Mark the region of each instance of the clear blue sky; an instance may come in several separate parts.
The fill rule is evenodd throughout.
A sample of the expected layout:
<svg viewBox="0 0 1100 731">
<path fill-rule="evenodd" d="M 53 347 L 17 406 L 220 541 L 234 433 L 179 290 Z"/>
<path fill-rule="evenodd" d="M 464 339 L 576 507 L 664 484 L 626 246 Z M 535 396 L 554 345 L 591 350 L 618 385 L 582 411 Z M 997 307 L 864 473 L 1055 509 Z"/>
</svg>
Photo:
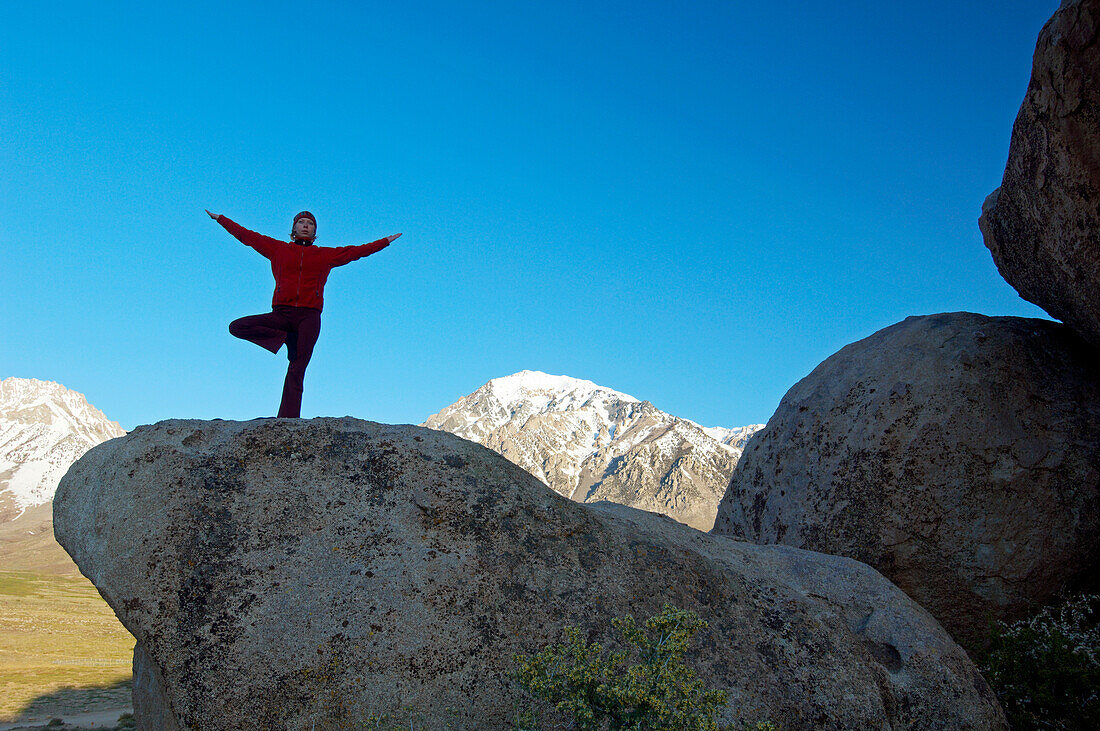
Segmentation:
<svg viewBox="0 0 1100 731">
<path fill-rule="evenodd" d="M 1026 89 L 1036 37 L 1058 0 L 724 2 L 234 3 L 57 3 L 7 3 L 0 55 L 0 199 L 5 257 L 0 272 L 0 375 L 54 380 L 78 391 L 127 429 L 169 417 L 249 419 L 276 412 L 287 360 L 228 335 L 230 320 L 270 310 L 273 282 L 268 264 L 203 214 L 206 207 L 261 232 L 282 238 L 299 209 L 316 213 L 320 245 L 358 244 L 403 231 L 390 248 L 331 272 L 320 336 L 306 379 L 302 416 L 352 416 L 391 423 L 415 423 L 493 378 L 527 368 L 589 379 L 709 426 L 764 422 L 787 389 L 840 347 L 910 315 L 949 311 L 1043 317 L 999 277 L 976 224 L 982 201 L 1001 182 L 1012 124 Z"/>
</svg>

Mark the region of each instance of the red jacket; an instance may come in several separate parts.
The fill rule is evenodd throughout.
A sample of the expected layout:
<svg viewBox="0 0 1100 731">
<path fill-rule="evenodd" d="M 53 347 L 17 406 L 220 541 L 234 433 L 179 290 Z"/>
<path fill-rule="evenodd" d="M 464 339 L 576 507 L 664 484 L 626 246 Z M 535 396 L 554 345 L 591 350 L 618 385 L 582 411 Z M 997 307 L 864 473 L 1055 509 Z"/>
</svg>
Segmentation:
<svg viewBox="0 0 1100 731">
<path fill-rule="evenodd" d="M 387 238 L 358 246 L 326 247 L 281 241 L 244 228 L 221 214 L 217 220 L 230 234 L 271 261 L 272 272 L 276 281 L 276 287 L 273 295 L 272 306 L 285 305 L 323 309 L 323 289 L 331 269 L 372 254 L 388 246 L 391 241 Z"/>
</svg>

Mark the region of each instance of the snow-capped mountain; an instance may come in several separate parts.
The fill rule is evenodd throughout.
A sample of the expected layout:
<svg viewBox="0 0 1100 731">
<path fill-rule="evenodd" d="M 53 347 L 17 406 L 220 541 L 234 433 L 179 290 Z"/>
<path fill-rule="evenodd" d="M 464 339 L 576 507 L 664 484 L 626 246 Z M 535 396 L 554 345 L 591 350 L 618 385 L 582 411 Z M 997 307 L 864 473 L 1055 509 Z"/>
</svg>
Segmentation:
<svg viewBox="0 0 1100 731">
<path fill-rule="evenodd" d="M 83 395 L 54 382 L 10 377 L 0 381 L 0 522 L 10 521 L 22 514 L 27 508 L 50 501 L 61 478 L 72 464 L 93 446 L 112 438 L 126 434 L 117 422 L 108 420 L 103 413 L 89 404 Z"/>
<path fill-rule="evenodd" d="M 735 428 L 705 427 L 661 411 L 648 402 L 581 379 L 527 370 L 491 381 L 426 420 L 422 426 L 444 430 L 488 447 L 539 478 L 559 494 L 581 502 L 607 500 L 664 514 L 704 531 L 711 529 L 719 503 L 748 438 L 764 425 Z"/>
</svg>

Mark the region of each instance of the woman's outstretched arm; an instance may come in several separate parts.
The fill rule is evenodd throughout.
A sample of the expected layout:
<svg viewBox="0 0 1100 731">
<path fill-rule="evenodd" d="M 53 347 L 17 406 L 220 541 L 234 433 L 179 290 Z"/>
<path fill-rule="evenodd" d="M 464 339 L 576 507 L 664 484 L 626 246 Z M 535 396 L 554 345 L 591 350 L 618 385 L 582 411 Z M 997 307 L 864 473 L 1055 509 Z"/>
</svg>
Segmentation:
<svg viewBox="0 0 1100 731">
<path fill-rule="evenodd" d="M 207 214 L 221 225 L 233 236 L 246 245 L 254 249 L 270 260 L 274 256 L 275 248 L 283 242 L 247 229 L 241 226 L 224 215 L 211 213 L 208 209 Z"/>
<path fill-rule="evenodd" d="M 370 243 L 357 246 L 335 247 L 331 249 L 332 254 L 328 264 L 333 267 L 341 266 L 350 262 L 377 252 L 384 248 L 403 234 L 398 233 Z"/>
</svg>

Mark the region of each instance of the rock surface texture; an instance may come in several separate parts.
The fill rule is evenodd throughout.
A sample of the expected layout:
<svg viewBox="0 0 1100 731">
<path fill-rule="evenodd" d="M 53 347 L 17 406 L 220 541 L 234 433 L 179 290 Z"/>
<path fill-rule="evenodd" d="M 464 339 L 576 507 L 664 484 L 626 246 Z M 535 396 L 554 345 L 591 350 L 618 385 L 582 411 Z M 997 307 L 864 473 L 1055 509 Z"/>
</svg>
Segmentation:
<svg viewBox="0 0 1100 731">
<path fill-rule="evenodd" d="M 1012 131 L 1008 160 L 1001 187 L 987 198 L 979 224 L 1000 273 L 1025 298 L 1075 329 L 1093 344 L 1100 346 L 1100 39 L 1100 0 L 1065 0 L 1040 33 L 1033 60 L 1032 77 Z"/>
<path fill-rule="evenodd" d="M 1030 604 L 1046 602 L 1065 586 L 1097 585 L 1095 568 L 1100 544 L 1100 378 L 1088 347 L 1062 324 L 1040 320 L 954 313 L 910 318 L 839 350 L 787 393 L 767 426 L 749 443 L 722 502 L 713 532 L 851 557 L 872 565 L 934 614 L 956 638 L 969 645 L 983 638 L 989 618 L 1014 619 L 1026 613 Z"/>
<path fill-rule="evenodd" d="M 1000 707 L 969 659 L 930 615 L 872 569 L 855 561 L 778 546 L 758 546 L 697 531 L 663 516 L 609 503 L 583 505 L 565 499 L 496 453 L 442 431 L 345 419 L 159 422 L 92 449 L 65 476 L 54 499 L 56 535 L 139 641 L 136 710 L 158 729 L 357 728 L 373 715 L 412 708 L 429 728 L 507 728 L 520 697 L 508 676 L 514 651 L 530 653 L 560 639 L 563 625 L 581 625 L 594 638 L 610 638 L 612 616 L 651 616 L 666 602 L 695 611 L 710 624 L 695 637 L 688 659 L 709 685 L 730 691 L 725 721 L 770 719 L 785 729 L 856 728 L 1005 728 Z"/>
</svg>

